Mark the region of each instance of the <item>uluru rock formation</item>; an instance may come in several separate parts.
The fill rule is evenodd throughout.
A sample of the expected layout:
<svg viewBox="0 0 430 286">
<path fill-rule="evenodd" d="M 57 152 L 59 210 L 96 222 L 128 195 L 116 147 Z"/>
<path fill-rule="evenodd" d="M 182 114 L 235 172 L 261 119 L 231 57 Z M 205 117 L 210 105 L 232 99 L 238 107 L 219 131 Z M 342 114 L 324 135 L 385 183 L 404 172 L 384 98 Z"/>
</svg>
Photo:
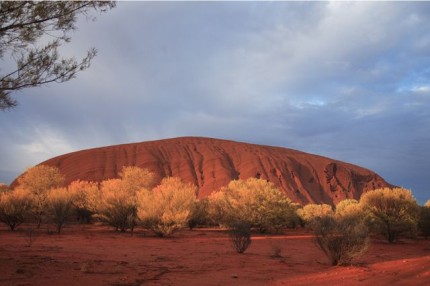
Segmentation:
<svg viewBox="0 0 430 286">
<path fill-rule="evenodd" d="M 376 188 L 390 186 L 385 180 L 375 173 L 362 167 L 320 156 L 285 148 L 250 144 L 217 139 L 194 137 L 178 138 L 102 147 L 74 152 L 50 159 L 40 164 L 58 167 L 66 177 L 66 184 L 76 180 L 100 181 L 117 177 L 123 166 L 136 166 L 149 169 L 155 173 L 158 179 L 168 176 L 176 176 L 187 182 L 197 185 L 199 197 L 204 197 L 226 185 L 233 179 L 244 179 L 255 177 L 269 180 L 285 192 L 290 199 L 303 204 L 310 203 L 327 203 L 332 204 L 346 198 L 353 198 L 358 199 L 362 193 Z"/>
</svg>

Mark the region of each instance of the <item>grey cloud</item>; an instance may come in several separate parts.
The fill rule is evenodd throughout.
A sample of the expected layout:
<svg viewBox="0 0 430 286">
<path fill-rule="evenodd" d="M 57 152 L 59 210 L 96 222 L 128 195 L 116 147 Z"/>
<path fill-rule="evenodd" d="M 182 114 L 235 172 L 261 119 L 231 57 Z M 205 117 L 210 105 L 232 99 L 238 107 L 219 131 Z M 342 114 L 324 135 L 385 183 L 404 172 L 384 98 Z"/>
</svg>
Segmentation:
<svg viewBox="0 0 430 286">
<path fill-rule="evenodd" d="M 0 181 L 10 180 L 11 173 L 19 173 L 24 168 L 65 152 L 99 146 L 189 135 L 216 137 L 248 142 L 289 147 L 358 164 L 376 171 L 393 183 L 412 188 L 422 202 L 428 195 L 424 187 L 430 164 L 427 146 L 430 141 L 430 84 L 428 51 L 430 47 L 429 3 L 319 2 L 228 2 L 120 2 L 117 8 L 88 24 L 84 19 L 79 24 L 80 30 L 73 35 L 72 43 L 63 50 L 68 55 L 78 55 L 93 45 L 100 51 L 91 68 L 68 83 L 23 91 L 16 96 L 22 105 L 13 111 L 1 113 Z"/>
</svg>

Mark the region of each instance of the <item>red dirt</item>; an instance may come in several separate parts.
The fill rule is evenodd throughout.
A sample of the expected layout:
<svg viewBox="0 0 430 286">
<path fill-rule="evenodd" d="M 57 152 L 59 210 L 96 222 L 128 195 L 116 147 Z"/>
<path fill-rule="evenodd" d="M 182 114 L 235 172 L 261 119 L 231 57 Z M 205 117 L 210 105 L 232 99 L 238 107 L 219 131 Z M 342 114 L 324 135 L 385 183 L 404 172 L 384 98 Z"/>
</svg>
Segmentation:
<svg viewBox="0 0 430 286">
<path fill-rule="evenodd" d="M 198 188 L 199 197 L 204 197 L 224 186 L 234 179 L 247 179 L 251 177 L 260 177 L 271 181 L 284 191 L 290 199 L 301 204 L 314 203 L 336 203 L 345 198 L 359 198 L 363 192 L 377 188 L 391 186 L 378 175 L 371 171 L 357 166 L 332 159 L 285 148 L 258 145 L 208 138 L 186 137 L 179 138 L 111 146 L 79 151 L 53 158 L 42 163 L 46 165 L 57 166 L 66 177 L 67 184 L 78 179 L 82 180 L 97 181 L 117 177 L 123 166 L 137 166 L 148 169 L 156 173 L 158 179 L 168 176 L 181 177 L 184 181 L 194 183 Z"/>
<path fill-rule="evenodd" d="M 132 238 L 129 233 L 116 233 L 104 226 L 82 226 L 77 225 L 65 227 L 63 234 L 48 234 L 42 229 L 31 247 L 26 246 L 24 225 L 16 232 L 9 232 L 3 225 L 0 229 L 0 285 L 192 285 L 351 285 L 430 285 L 430 241 L 405 239 L 396 244 L 390 244 L 380 239 L 373 238 L 368 253 L 356 261 L 354 265 L 346 267 L 331 267 L 328 260 L 315 244 L 310 233 L 303 230 L 287 230 L 285 235 L 254 235 L 252 244 L 245 254 L 237 254 L 231 246 L 225 231 L 212 229 L 186 230 L 176 234 L 173 238 L 159 238 L 143 235 L 141 230 Z M 281 257 L 273 257 L 275 247 L 282 248 Z"/>
</svg>

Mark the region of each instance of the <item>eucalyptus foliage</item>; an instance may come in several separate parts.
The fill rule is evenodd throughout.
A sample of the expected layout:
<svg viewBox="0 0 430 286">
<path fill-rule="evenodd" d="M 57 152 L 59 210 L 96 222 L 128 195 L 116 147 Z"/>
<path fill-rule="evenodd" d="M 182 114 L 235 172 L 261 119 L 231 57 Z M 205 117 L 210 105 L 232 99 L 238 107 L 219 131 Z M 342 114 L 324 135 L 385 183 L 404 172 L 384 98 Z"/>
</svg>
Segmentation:
<svg viewBox="0 0 430 286">
<path fill-rule="evenodd" d="M 85 56 L 80 60 L 73 58 L 64 58 L 60 56 L 59 51 L 60 46 L 71 41 L 70 33 L 76 29 L 76 21 L 80 15 L 93 19 L 90 15 L 91 11 L 105 12 L 115 6 L 115 2 L 107 1 L 0 1 L 0 59 L 8 58 L 13 60 L 15 65 L 8 70 L 0 69 L 0 109 L 6 109 L 16 106 L 17 102 L 10 96 L 12 92 L 30 87 L 34 87 L 53 82 L 65 82 L 75 77 L 78 72 L 87 69 L 96 54 L 96 48 L 90 48 Z"/>
</svg>

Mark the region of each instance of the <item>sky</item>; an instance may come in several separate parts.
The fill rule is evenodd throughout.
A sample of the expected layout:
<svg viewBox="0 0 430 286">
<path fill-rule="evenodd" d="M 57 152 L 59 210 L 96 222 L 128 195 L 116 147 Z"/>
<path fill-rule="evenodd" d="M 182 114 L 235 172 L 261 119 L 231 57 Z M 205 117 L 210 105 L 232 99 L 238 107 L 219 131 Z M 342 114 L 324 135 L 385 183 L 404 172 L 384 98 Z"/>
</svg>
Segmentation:
<svg viewBox="0 0 430 286">
<path fill-rule="evenodd" d="M 430 198 L 430 51 L 430 2 L 329 2 L 118 2 L 116 8 L 97 17 L 96 22 L 81 17 L 70 43 L 61 49 L 64 56 L 84 57 L 89 47 L 97 47 L 98 53 L 91 66 L 69 82 L 22 90 L 12 95 L 20 103 L 16 108 L 0 113 L 0 182 L 9 183 L 27 168 L 58 155 L 87 148 L 184 136 L 201 136 L 291 148 L 355 164 L 373 170 L 392 184 L 410 189 L 421 204 Z"/>
</svg>

